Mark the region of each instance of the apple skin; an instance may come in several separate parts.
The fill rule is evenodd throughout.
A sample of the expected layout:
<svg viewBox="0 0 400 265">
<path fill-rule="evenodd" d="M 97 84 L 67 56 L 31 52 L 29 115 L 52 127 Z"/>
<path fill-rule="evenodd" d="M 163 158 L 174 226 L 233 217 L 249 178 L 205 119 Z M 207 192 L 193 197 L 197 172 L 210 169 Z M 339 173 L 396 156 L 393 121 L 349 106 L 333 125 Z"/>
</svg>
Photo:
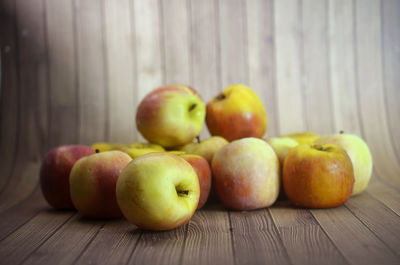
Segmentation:
<svg viewBox="0 0 400 265">
<path fill-rule="evenodd" d="M 303 144 L 293 148 L 287 155 L 284 162 L 283 171 L 283 181 L 285 193 L 291 202 L 298 207 L 311 208 L 328 208 L 340 206 L 346 202 L 351 195 L 353 189 L 354 179 L 353 169 L 351 161 L 345 150 L 335 145 L 307 145 Z"/>
<path fill-rule="evenodd" d="M 173 229 L 188 222 L 194 213 L 199 203 L 200 189 L 198 177 L 194 169 L 189 163 L 179 156 L 165 152 L 163 153 L 152 153 L 144 155 L 134 159 L 125 168 L 118 179 L 116 191 L 118 203 L 122 212 L 126 219 L 135 225 L 143 229 L 159 231 Z"/>
<path fill-rule="evenodd" d="M 211 171 L 209 164 L 206 159 L 201 156 L 193 154 L 181 154 L 179 156 L 188 162 L 193 167 L 197 174 L 199 181 L 200 189 L 200 193 L 199 202 L 197 208 L 198 209 L 202 208 L 206 202 L 208 198 L 210 193 L 212 180 Z"/>
<path fill-rule="evenodd" d="M 313 144 L 314 141 L 320 137 L 320 136 L 321 135 L 310 132 L 300 132 L 296 133 L 293 133 L 280 136 L 283 137 L 288 137 L 293 139 L 299 143 L 297 144 L 309 144 L 309 145 Z"/>
<path fill-rule="evenodd" d="M 69 178 L 70 172 L 73 166 L 80 158 L 94 154 L 95 150 L 88 146 L 80 145 L 65 145 L 54 148 L 47 153 L 41 166 L 40 173 L 40 186 L 45 199 L 53 208 L 60 209 L 75 209 L 71 199 L 70 194 Z"/>
<path fill-rule="evenodd" d="M 194 89 L 187 86 L 179 85 L 168 85 L 170 86 L 161 87 L 151 92 L 143 99 L 138 107 L 136 117 L 136 122 L 137 128 L 144 138 L 150 142 L 158 144 L 166 148 L 171 148 L 183 145 L 192 141 L 201 131 L 204 123 L 205 115 L 205 105 L 197 93 L 193 93 Z"/>
<path fill-rule="evenodd" d="M 288 152 L 293 148 L 299 145 L 299 143 L 295 140 L 289 137 L 272 137 L 270 138 L 265 138 L 264 140 L 272 147 L 276 154 L 278 158 L 280 166 L 280 182 L 281 186 L 280 195 L 280 199 L 286 199 L 286 196 L 284 191 L 283 182 L 283 166 L 284 160 Z"/>
<path fill-rule="evenodd" d="M 142 155 L 155 152 L 165 152 L 165 149 L 161 146 L 156 144 L 139 142 L 134 142 L 136 143 L 132 143 L 129 147 L 123 148 L 120 150 L 130 155 L 132 159 L 133 159 Z"/>
<path fill-rule="evenodd" d="M 371 178 L 372 174 L 373 163 L 372 156 L 367 144 L 361 138 L 356 135 L 350 134 L 336 134 L 332 135 L 323 136 L 316 140 L 314 144 L 334 144 L 339 146 L 343 148 L 347 153 L 351 159 L 354 171 L 354 175 L 355 181 L 352 196 L 360 193 L 366 189 Z"/>
<path fill-rule="evenodd" d="M 123 144 L 117 143 L 98 142 L 97 142 L 91 145 L 93 146 L 91 146 L 94 150 L 98 150 L 98 152 L 103 152 L 115 150 L 121 150 L 127 148 L 127 146 Z"/>
<path fill-rule="evenodd" d="M 255 92 L 248 87 L 243 85 L 238 84 L 230 86 L 223 92 L 207 103 L 206 120 L 207 126 L 211 135 L 216 136 L 221 136 L 230 141 L 237 139 L 248 137 L 254 137 L 261 138 L 266 132 L 268 121 L 266 111 L 261 101 Z"/>
<path fill-rule="evenodd" d="M 212 164 L 213 178 L 213 183 L 219 198 L 226 207 L 235 210 L 252 210 L 267 207 L 273 204 L 276 200 L 278 196 L 280 188 L 279 171 L 279 162 L 277 157 L 271 146 L 261 139 L 253 138 L 243 138 L 245 139 L 236 140 L 225 146 L 214 156 Z"/>
<path fill-rule="evenodd" d="M 77 161 L 71 171 L 70 178 L 70 189 L 72 201 L 75 207 L 82 216 L 88 218 L 108 219 L 109 218 L 118 218 L 122 216 L 116 200 L 116 184 L 120 174 L 123 169 L 132 159 L 128 154 L 120 151 L 109 151 L 85 157 Z"/>
<path fill-rule="evenodd" d="M 213 136 L 209 138 L 198 143 L 196 142 L 189 143 L 180 148 L 180 150 L 184 151 L 187 153 L 199 155 L 205 158 L 210 165 L 214 156 L 221 148 L 229 143 L 226 139 L 220 136 Z"/>
</svg>

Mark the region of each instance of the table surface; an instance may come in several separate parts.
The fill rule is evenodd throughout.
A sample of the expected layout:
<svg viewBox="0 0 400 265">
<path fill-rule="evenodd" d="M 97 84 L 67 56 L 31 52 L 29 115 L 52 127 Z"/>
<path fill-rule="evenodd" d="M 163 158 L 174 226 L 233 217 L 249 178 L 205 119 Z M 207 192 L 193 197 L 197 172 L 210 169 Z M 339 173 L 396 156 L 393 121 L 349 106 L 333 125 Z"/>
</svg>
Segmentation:
<svg viewBox="0 0 400 265">
<path fill-rule="evenodd" d="M 3 200 L 0 210 L 8 208 L 0 213 L 0 264 L 171 264 L 400 264 L 400 198 L 399 187 L 381 179 L 376 171 L 367 191 L 350 199 L 345 205 L 336 208 L 312 210 L 295 208 L 287 201 L 279 201 L 270 208 L 252 211 L 228 211 L 220 203 L 214 202 L 197 211 L 189 223 L 174 230 L 163 232 L 143 231 L 123 219 L 117 220 L 88 220 L 81 217 L 74 211 L 54 211 L 46 204 L 38 187 L 34 189 L 30 196 L 15 204 L 15 199 Z M 37 178 L 39 163 L 28 163 L 18 167 L 15 172 L 21 175 L 22 179 Z"/>
</svg>

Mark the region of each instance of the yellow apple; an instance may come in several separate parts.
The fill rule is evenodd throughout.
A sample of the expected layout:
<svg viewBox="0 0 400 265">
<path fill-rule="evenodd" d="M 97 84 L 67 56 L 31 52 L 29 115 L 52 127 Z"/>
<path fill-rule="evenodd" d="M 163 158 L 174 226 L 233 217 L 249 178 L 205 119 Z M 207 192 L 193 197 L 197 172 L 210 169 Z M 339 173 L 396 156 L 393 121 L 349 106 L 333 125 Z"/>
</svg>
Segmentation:
<svg viewBox="0 0 400 265">
<path fill-rule="evenodd" d="M 184 151 L 187 153 L 199 155 L 205 158 L 210 165 L 211 165 L 212 160 L 216 152 L 218 152 L 221 148 L 229 143 L 227 140 L 220 136 L 214 136 L 202 141 L 189 143 L 180 148 L 180 150 Z"/>
<path fill-rule="evenodd" d="M 334 135 L 323 136 L 315 141 L 316 144 L 334 144 L 339 146 L 345 149 L 351 160 L 353 165 L 355 181 L 353 191 L 353 195 L 359 194 L 366 189 L 371 178 L 372 172 L 373 163 L 371 153 L 366 142 L 356 135 L 350 134 L 336 134 Z"/>
<path fill-rule="evenodd" d="M 214 136 L 221 136 L 230 141 L 237 139 L 248 137 L 254 137 L 261 138 L 266 132 L 268 120 L 265 108 L 262 102 L 254 91 L 247 86 L 236 84 L 228 87 L 220 94 L 207 103 L 206 121 L 210 134 Z"/>
<path fill-rule="evenodd" d="M 202 100 L 194 89 L 190 87 L 181 85 L 168 85 L 170 86 L 161 87 L 149 93 L 141 102 L 137 109 L 136 120 L 137 128 L 144 138 L 150 142 L 158 144 L 166 148 L 171 148 L 183 145 L 192 141 L 200 133 L 204 123 L 205 113 L 205 105 Z"/>
<path fill-rule="evenodd" d="M 353 169 L 351 161 L 345 150 L 335 145 L 325 144 L 327 145 L 311 145 L 302 144 L 290 150 L 285 159 L 283 169 L 283 182 L 286 195 L 293 204 L 300 207 L 311 208 L 326 208 L 335 207 L 341 205 L 347 201 L 351 195 L 353 189 L 354 179 Z"/>
<path fill-rule="evenodd" d="M 127 147 L 126 145 L 118 143 L 113 143 L 101 142 L 97 142 L 93 144 L 92 145 L 91 147 L 99 152 L 103 152 L 115 150 L 121 150 Z"/>
<path fill-rule="evenodd" d="M 299 132 L 297 133 L 293 133 L 285 135 L 280 136 L 283 137 L 287 137 L 291 138 L 295 140 L 300 144 L 312 144 L 316 139 L 320 137 L 320 135 L 314 133 L 308 132 Z"/>
<path fill-rule="evenodd" d="M 150 153 L 136 158 L 124 168 L 118 180 L 117 185 L 116 192 L 118 204 L 124 216 L 133 224 L 141 228 L 151 230 L 167 230 L 175 228 L 188 222 L 194 213 L 198 205 L 200 193 L 199 181 L 196 173 L 192 166 L 181 157 L 165 152 L 163 153 Z"/>
<path fill-rule="evenodd" d="M 136 142 L 120 150 L 130 155 L 132 159 L 148 153 L 161 152 L 165 152 L 165 149 L 161 146 L 156 144 L 139 142 Z"/>
<path fill-rule="evenodd" d="M 279 173 L 279 162 L 275 153 L 269 144 L 262 140 L 257 138 L 245 138 L 236 140 L 221 148 L 214 157 L 212 162 L 212 166 L 214 186 L 218 196 L 224 205 L 229 208 L 235 210 L 250 210 L 262 208 L 270 206 L 275 202 L 278 196 L 280 188 Z"/>
</svg>

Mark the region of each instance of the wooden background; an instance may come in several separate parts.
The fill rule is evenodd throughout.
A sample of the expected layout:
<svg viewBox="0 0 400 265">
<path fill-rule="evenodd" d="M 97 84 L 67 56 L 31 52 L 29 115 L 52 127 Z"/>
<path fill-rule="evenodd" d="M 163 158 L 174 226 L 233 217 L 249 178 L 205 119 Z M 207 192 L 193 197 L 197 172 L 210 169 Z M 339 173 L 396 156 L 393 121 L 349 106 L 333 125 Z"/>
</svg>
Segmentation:
<svg viewBox="0 0 400 265">
<path fill-rule="evenodd" d="M 0 0 L 1 109 L 0 122 L 0 264 L 34 263 L 65 264 L 76 262 L 82 264 L 112 263 L 165 264 L 400 264 L 400 51 L 400 1 L 392 0 L 118 0 Z M 213 205 L 197 212 L 189 224 L 170 232 L 156 233 L 142 231 L 122 220 L 109 222 L 83 220 L 74 212 L 56 212 L 48 208 L 38 188 L 38 172 L 43 154 L 52 147 L 62 144 L 108 141 L 127 143 L 142 139 L 136 130 L 134 120 L 136 107 L 145 94 L 158 86 L 171 83 L 191 84 L 207 101 L 232 83 L 244 83 L 256 90 L 265 104 L 269 118 L 268 136 L 305 130 L 324 134 L 342 131 L 359 134 L 368 142 L 374 157 L 374 174 L 368 190 L 347 202 L 345 206 L 328 210 L 304 210 L 293 208 L 288 202 L 281 202 L 268 209 L 249 212 L 225 211 L 221 205 Z M 208 137 L 208 132 L 204 129 L 202 137 Z"/>
</svg>

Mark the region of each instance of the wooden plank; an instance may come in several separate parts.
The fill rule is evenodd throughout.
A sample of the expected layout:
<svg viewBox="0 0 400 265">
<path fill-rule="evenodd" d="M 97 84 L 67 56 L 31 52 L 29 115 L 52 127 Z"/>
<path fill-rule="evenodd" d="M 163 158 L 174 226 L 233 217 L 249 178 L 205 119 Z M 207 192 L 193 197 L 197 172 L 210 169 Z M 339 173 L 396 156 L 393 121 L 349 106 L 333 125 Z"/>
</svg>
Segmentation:
<svg viewBox="0 0 400 265">
<path fill-rule="evenodd" d="M 224 90 L 229 85 L 240 83 L 247 84 L 249 79 L 248 76 L 247 57 L 246 40 L 247 36 L 246 31 L 247 30 L 246 23 L 246 12 L 244 9 L 244 1 L 238 0 L 218 0 L 218 19 L 219 27 L 218 31 L 219 37 L 220 64 L 221 84 Z"/>
<path fill-rule="evenodd" d="M 103 40 L 104 40 L 102 24 L 102 8 L 101 1 L 80 1 L 74 0 L 75 19 L 74 24 L 76 28 L 76 41 L 79 88 L 79 142 L 90 145 L 94 142 L 101 141 L 106 141 L 107 108 L 107 85 L 104 46 Z"/>
<path fill-rule="evenodd" d="M 20 264 L 33 252 L 45 242 L 63 225 L 71 218 L 74 212 L 70 211 L 58 212 L 54 210 L 42 210 L 39 214 L 34 217 L 12 234 L 0 242 L 0 255 L 3 264 Z"/>
<path fill-rule="evenodd" d="M 356 66 L 357 70 L 356 72 L 358 87 L 358 94 L 363 132 L 367 142 L 370 146 L 375 163 L 375 168 L 383 180 L 400 188 L 400 180 L 397 175 L 400 171 L 400 166 L 396 158 L 392 144 L 390 142 L 390 135 L 388 131 L 388 126 L 386 118 L 384 102 L 383 76 L 382 61 L 381 24 L 380 15 L 381 7 L 378 1 L 368 0 L 370 1 L 356 1 L 355 9 L 356 45 Z"/>
<path fill-rule="evenodd" d="M 2 151 L 0 155 L 0 193 L 5 189 L 10 179 L 10 175 L 12 175 L 12 171 L 15 164 L 17 152 L 18 130 L 20 113 L 19 106 L 18 65 L 18 52 L 17 47 L 15 9 L 14 1 L 2 1 L 0 11 L 0 40 L 1 73 L 0 98 L 1 105 L 0 106 L 0 147 Z"/>
<path fill-rule="evenodd" d="M 118 1 L 104 0 L 104 5 L 103 9 L 104 15 L 106 51 L 108 89 L 108 129 L 107 134 L 110 142 L 131 143 L 137 138 L 137 133 L 134 127 L 134 117 L 136 103 L 134 90 L 135 69 L 133 49 L 134 39 L 132 32 L 133 28 L 131 24 L 131 5 L 129 0 Z"/>
<path fill-rule="evenodd" d="M 104 225 L 104 221 L 94 221 L 84 219 L 78 215 L 75 215 L 70 219 L 46 240 L 39 245 L 24 261 L 24 264 L 70 264 L 74 262 L 84 250 L 85 248 L 97 234 L 100 228 Z M 46 234 L 46 230 L 42 231 Z"/>
<path fill-rule="evenodd" d="M 289 0 L 274 1 L 274 20 L 276 68 L 276 76 L 278 120 L 279 132 L 283 134 L 299 131 L 304 131 L 306 128 L 306 122 L 303 113 L 303 107 L 302 94 L 303 82 L 301 64 L 301 30 L 302 22 L 301 22 L 299 1 L 294 2 Z"/>
<path fill-rule="evenodd" d="M 50 148 L 62 144 L 73 144 L 77 142 L 78 124 L 78 92 L 76 70 L 76 51 L 74 39 L 73 14 L 73 10 L 72 1 L 52 1 L 46 0 L 46 23 L 48 47 L 50 84 L 49 94 L 50 102 L 49 138 Z"/>
<path fill-rule="evenodd" d="M 191 66 L 192 85 L 200 94 L 205 103 L 206 103 L 221 92 L 223 88 L 219 85 L 218 68 L 217 43 L 217 37 L 216 19 L 217 11 L 215 8 L 215 1 L 211 0 L 200 1 L 190 0 L 191 35 L 190 52 L 192 57 Z M 206 124 L 204 124 L 203 129 L 200 135 L 201 139 L 205 139 L 210 137 Z"/>
<path fill-rule="evenodd" d="M 232 228 L 233 246 L 236 264 L 286 264 L 290 263 L 286 249 L 282 242 L 280 234 L 274 223 L 268 210 L 256 210 L 258 211 L 240 212 L 231 212 L 230 216 L 232 224 Z"/>
<path fill-rule="evenodd" d="M 185 245 L 184 235 L 187 228 L 187 224 L 176 229 L 163 232 L 142 231 L 141 237 L 128 262 L 128 263 L 143 264 L 179 264 L 182 256 L 182 252 Z"/>
<path fill-rule="evenodd" d="M 400 216 L 396 214 L 390 209 L 367 193 L 363 193 L 358 196 L 353 197 L 346 203 L 346 207 L 386 245 L 390 249 L 400 257 Z"/>
<path fill-rule="evenodd" d="M 304 77 L 304 86 L 302 92 L 304 96 L 303 100 L 305 117 L 308 130 L 322 134 L 329 134 L 333 133 L 333 123 L 332 106 L 329 70 L 329 48 L 327 26 L 328 28 L 328 6 L 327 1 L 313 0 L 303 0 L 301 13 L 303 30 L 302 37 L 302 65 Z"/>
<path fill-rule="evenodd" d="M 165 63 L 165 80 L 166 84 L 192 84 L 192 78 L 190 73 L 191 57 L 189 51 L 190 35 L 189 8 L 186 0 L 161 0 L 162 14 L 162 23 Z"/>
<path fill-rule="evenodd" d="M 47 206 L 47 205 L 39 189 L 36 189 L 33 193 L 24 200 L 20 202 L 12 207 L 1 213 L 0 224 L 0 241 L 5 238 L 17 229 L 22 225 L 32 218 L 42 209 Z"/>
<path fill-rule="evenodd" d="M 269 210 L 276 225 L 283 244 L 289 257 L 290 261 L 294 264 L 349 264 L 335 245 L 330 239 L 308 210 L 303 210 L 294 208 L 287 202 L 282 201 L 277 203 L 271 208 Z"/>
<path fill-rule="evenodd" d="M 266 107 L 268 118 L 268 125 L 267 134 L 270 136 L 274 136 L 279 135 L 277 123 L 278 123 L 277 116 L 278 116 L 276 103 L 277 93 L 275 85 L 275 61 L 274 55 L 275 49 L 273 39 L 274 29 L 273 0 L 257 0 L 255 1 L 249 1 L 245 2 L 246 6 L 246 15 L 247 35 L 248 39 L 247 43 L 248 55 L 249 86 L 258 94 Z"/>
<path fill-rule="evenodd" d="M 333 209 L 328 209 L 312 210 L 311 212 L 336 246 L 351 264 L 398 264 L 398 257 L 377 237 L 345 207 L 343 206 Z"/>
<path fill-rule="evenodd" d="M 133 6 L 133 16 L 135 28 L 136 56 L 137 77 L 135 85 L 137 89 L 136 91 L 137 105 L 152 90 L 165 84 L 165 77 L 163 71 L 163 60 L 164 62 L 162 43 L 162 34 L 160 12 L 161 12 L 158 0 L 140 1 L 135 0 Z M 142 141 L 145 139 L 138 133 L 138 139 Z"/>
<path fill-rule="evenodd" d="M 396 140 L 400 137 L 399 129 L 400 119 L 398 113 L 400 113 L 400 106 L 398 102 L 400 98 L 400 90 L 398 89 L 400 85 L 400 75 L 398 74 L 400 71 L 400 54 L 399 50 L 400 36 L 400 2 L 395 0 L 383 0 L 381 13 L 382 26 L 381 33 L 382 31 L 383 67 L 383 78 L 384 86 L 386 115 L 388 116 L 388 123 L 391 143 L 396 152 L 398 161 L 400 160 L 400 142 Z"/>
<path fill-rule="evenodd" d="M 220 205 L 215 204 L 211 205 L 206 205 L 193 216 L 189 224 L 187 234 L 183 251 L 181 264 L 234 264 L 234 254 L 231 239 L 231 233 L 229 221 L 227 217 L 226 210 Z"/>
<path fill-rule="evenodd" d="M 128 261 L 139 239 L 140 239 L 141 231 L 125 220 L 113 220 L 106 223 L 103 228 L 102 227 L 94 239 L 78 259 L 75 264 L 128 264 Z"/>
</svg>

